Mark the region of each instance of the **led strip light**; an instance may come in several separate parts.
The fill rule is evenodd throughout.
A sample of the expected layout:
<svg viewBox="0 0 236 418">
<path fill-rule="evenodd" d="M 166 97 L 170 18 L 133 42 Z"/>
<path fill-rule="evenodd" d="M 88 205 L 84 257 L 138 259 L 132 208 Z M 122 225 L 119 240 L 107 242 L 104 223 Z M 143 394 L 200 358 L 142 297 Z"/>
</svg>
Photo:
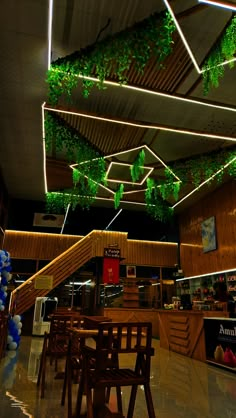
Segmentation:
<svg viewBox="0 0 236 418">
<path fill-rule="evenodd" d="M 168 1 L 169 0 L 163 0 L 172 18 L 173 19 L 179 34 L 190 57 L 195 68 L 198 73 L 201 74 L 206 71 L 210 70 L 210 68 L 203 69 L 200 68 L 190 47 L 183 33 L 179 24 L 171 7 Z M 208 1 L 204 1 L 202 2 L 217 6 L 223 7 L 223 3 L 215 1 L 214 2 Z M 236 61 L 236 58 L 233 58 L 233 59 L 225 61 L 217 65 L 218 66 L 223 66 L 231 62 Z M 213 67 L 212 67 L 211 68 L 215 68 Z"/>
</svg>

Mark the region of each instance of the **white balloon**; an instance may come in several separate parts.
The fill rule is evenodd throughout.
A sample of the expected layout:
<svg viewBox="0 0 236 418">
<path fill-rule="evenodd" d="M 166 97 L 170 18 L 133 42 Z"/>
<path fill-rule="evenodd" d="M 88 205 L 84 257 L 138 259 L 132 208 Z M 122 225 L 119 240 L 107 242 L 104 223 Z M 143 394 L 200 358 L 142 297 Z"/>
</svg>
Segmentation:
<svg viewBox="0 0 236 418">
<path fill-rule="evenodd" d="M 15 342 L 11 342 L 9 345 L 9 349 L 12 350 L 16 350 L 17 346 L 17 343 Z"/>
<path fill-rule="evenodd" d="M 10 344 L 12 341 L 13 343 L 13 337 L 10 335 L 8 335 L 7 339 L 7 343 Z"/>
<path fill-rule="evenodd" d="M 0 306 L 0 311 L 3 311 L 5 308 L 5 306 L 3 305 Z"/>
<path fill-rule="evenodd" d="M 18 329 L 18 335 L 21 335 L 21 329 Z"/>
<path fill-rule="evenodd" d="M 20 315 L 16 315 L 12 318 L 15 323 L 16 323 L 20 322 L 21 318 Z"/>
<path fill-rule="evenodd" d="M 2 289 L 5 293 L 7 290 L 7 286 L 2 286 Z"/>
<path fill-rule="evenodd" d="M 17 324 L 17 328 L 20 329 L 22 328 L 22 322 L 18 322 Z"/>
<path fill-rule="evenodd" d="M 7 357 L 11 359 L 15 357 L 16 355 L 16 351 L 8 351 L 7 353 Z"/>
</svg>

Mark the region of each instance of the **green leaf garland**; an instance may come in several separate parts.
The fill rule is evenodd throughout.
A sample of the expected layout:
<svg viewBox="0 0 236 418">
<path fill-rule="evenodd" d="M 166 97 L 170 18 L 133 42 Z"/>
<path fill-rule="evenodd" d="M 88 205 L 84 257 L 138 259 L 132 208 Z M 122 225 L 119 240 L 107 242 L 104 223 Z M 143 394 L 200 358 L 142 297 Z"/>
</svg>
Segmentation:
<svg viewBox="0 0 236 418">
<path fill-rule="evenodd" d="M 103 81 L 114 75 L 119 83 L 127 83 L 127 72 L 134 62 L 136 67 L 141 74 L 153 54 L 157 59 L 157 64 L 160 68 L 164 59 L 171 53 L 173 41 L 172 35 L 176 28 L 171 16 L 168 12 L 154 13 L 148 18 L 123 31 L 85 48 L 75 52 L 68 56 L 58 59 L 52 64 L 50 69 L 47 74 L 47 81 L 49 88 L 49 103 L 53 105 L 57 104 L 60 97 L 65 96 L 70 102 L 73 89 L 78 85 L 79 79 L 78 75 L 96 77 L 101 81 L 95 84 L 100 88 L 104 88 Z M 83 79 L 83 96 L 88 97 L 90 89 L 94 85 L 93 81 Z"/>
</svg>

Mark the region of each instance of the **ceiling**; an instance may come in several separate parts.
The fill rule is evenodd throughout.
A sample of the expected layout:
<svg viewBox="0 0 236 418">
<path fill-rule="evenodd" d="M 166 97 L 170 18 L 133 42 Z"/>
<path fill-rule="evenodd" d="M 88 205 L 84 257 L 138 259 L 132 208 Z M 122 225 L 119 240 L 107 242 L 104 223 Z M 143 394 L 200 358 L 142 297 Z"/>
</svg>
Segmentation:
<svg viewBox="0 0 236 418">
<path fill-rule="evenodd" d="M 73 96 L 73 106 L 62 102 L 54 111 L 70 126 L 74 128 L 105 156 L 110 156 L 106 162 L 133 163 L 136 153 L 132 149 L 136 147 L 144 148 L 147 158 L 146 164 L 162 173 L 164 164 L 234 145 L 236 138 L 236 89 L 235 85 L 236 67 L 232 69 L 227 68 L 218 88 L 212 88 L 207 96 L 203 95 L 202 76 L 198 73 L 178 32 L 175 32 L 172 53 L 164 62 L 165 69 L 158 69 L 155 60 L 151 59 L 142 75 L 133 67 L 127 72 L 129 89 L 116 85 L 107 85 L 105 90 L 93 88 L 88 98 L 83 98 L 80 86 Z M 11 198 L 43 201 L 45 197 L 44 170 L 46 166 L 47 183 L 49 191 L 62 190 L 71 186 L 71 169 L 65 161 L 64 156 L 53 152 L 48 153 L 46 165 L 44 163 L 44 149 L 42 125 L 42 105 L 49 109 L 46 80 L 48 53 L 48 2 L 44 0 L 1 0 L 0 73 L 0 136 L 1 170 Z M 51 60 L 63 57 L 125 29 L 155 13 L 166 9 L 166 2 L 161 0 L 148 0 L 144 2 L 137 0 L 54 0 L 52 27 Z M 197 0 L 173 0 L 169 3 L 199 66 L 201 65 L 232 16 L 231 12 L 218 7 L 199 4 Z M 134 204 L 128 202 L 139 202 L 138 208 L 144 209 L 144 194 L 142 185 L 138 185 L 135 191 L 124 196 L 123 207 L 134 209 Z M 178 205 L 178 211 L 193 203 L 210 190 L 206 185 Z M 101 206 L 113 205 L 114 183 L 109 184 L 110 191 L 100 188 L 100 196 L 107 199 L 96 201 Z M 188 184 L 181 193 L 180 199 L 194 189 L 193 184 Z M 118 167 L 112 174 L 116 176 L 120 174 L 127 179 L 122 167 Z M 76 115 L 67 114 L 68 110 L 80 113 Z M 114 74 L 109 81 L 117 81 Z M 110 155 L 121 153 L 114 158 Z"/>
</svg>

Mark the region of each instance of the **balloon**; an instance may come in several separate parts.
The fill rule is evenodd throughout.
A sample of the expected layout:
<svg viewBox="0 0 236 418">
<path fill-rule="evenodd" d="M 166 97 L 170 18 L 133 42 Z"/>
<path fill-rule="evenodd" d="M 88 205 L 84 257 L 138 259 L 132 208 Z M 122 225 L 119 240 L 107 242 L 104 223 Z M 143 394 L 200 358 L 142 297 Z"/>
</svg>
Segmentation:
<svg viewBox="0 0 236 418">
<path fill-rule="evenodd" d="M 12 318 L 15 323 L 19 323 L 21 319 L 20 315 L 16 315 Z"/>
<path fill-rule="evenodd" d="M 12 341 L 13 343 L 13 337 L 10 335 L 8 335 L 7 339 L 7 343 L 10 344 Z"/>
<path fill-rule="evenodd" d="M 17 346 L 16 342 L 11 342 L 9 345 L 9 349 L 11 350 L 15 350 L 17 347 Z"/>
<path fill-rule="evenodd" d="M 22 323 L 20 321 L 17 325 L 18 330 L 19 329 L 22 328 Z"/>
</svg>

